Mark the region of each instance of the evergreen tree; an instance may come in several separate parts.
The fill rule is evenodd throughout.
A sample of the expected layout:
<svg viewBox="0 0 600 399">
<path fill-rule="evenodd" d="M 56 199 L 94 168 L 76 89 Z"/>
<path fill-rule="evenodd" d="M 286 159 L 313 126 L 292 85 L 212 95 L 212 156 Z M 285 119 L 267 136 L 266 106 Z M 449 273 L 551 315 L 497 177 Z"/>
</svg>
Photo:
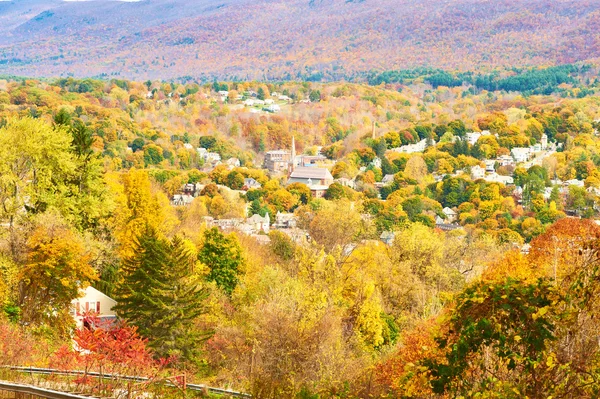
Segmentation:
<svg viewBox="0 0 600 399">
<path fill-rule="evenodd" d="M 153 328 L 150 346 L 161 356 L 174 355 L 184 360 L 193 360 L 197 358 L 199 343 L 209 338 L 210 332 L 200 331 L 194 327 L 194 322 L 205 310 L 203 303 L 208 296 L 208 291 L 200 286 L 199 282 L 194 273 L 195 258 L 186 245 L 184 240 L 176 235 L 169 246 L 170 256 L 170 262 L 163 275 L 163 279 L 166 283 L 166 289 L 158 289 L 156 298 L 162 305 L 156 317 L 156 322 Z"/>
<path fill-rule="evenodd" d="M 148 228 L 137 240 L 135 255 L 125 260 L 123 266 L 123 279 L 118 288 L 116 311 L 131 324 L 137 326 L 141 335 L 149 339 L 149 345 L 159 357 L 174 355 L 184 361 L 193 361 L 196 357 L 199 343 L 210 335 L 195 328 L 194 322 L 204 311 L 203 302 L 207 297 L 207 291 L 201 288 L 194 274 L 195 259 L 181 238 L 175 237 L 172 242 L 160 238 L 154 228 Z"/>
<path fill-rule="evenodd" d="M 118 302 L 114 309 L 131 324 L 137 326 L 140 334 L 150 339 L 152 335 L 153 327 L 157 322 L 157 318 L 161 305 L 156 297 L 157 291 L 163 291 L 168 289 L 168 285 L 165 281 L 163 274 L 169 262 L 169 253 L 167 243 L 160 239 L 157 232 L 154 228 L 148 227 L 137 239 L 134 244 L 134 256 L 124 259 L 122 268 L 123 280 L 118 286 L 116 298 Z"/>
</svg>

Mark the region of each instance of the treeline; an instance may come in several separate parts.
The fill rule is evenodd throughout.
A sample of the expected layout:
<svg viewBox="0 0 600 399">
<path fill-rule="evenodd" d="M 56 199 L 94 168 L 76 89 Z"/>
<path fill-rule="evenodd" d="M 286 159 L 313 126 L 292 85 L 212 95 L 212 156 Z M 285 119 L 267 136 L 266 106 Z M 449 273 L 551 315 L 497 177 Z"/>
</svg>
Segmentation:
<svg viewBox="0 0 600 399">
<path fill-rule="evenodd" d="M 561 84 L 571 84 L 576 85 L 583 79 L 582 75 L 590 70 L 592 66 L 586 65 L 567 64 L 547 68 L 525 69 L 514 69 L 509 72 L 515 74 L 509 76 L 498 71 L 487 74 L 475 74 L 471 72 L 465 72 L 453 73 L 439 69 L 425 68 L 416 68 L 411 70 L 389 71 L 368 74 L 366 78 L 369 85 L 375 85 L 393 83 L 406 84 L 414 82 L 419 79 L 430 84 L 436 89 L 441 86 L 450 87 L 458 87 L 464 85 L 470 85 L 478 89 L 493 91 L 518 91 L 527 94 L 543 94 L 547 95 L 557 91 Z"/>
</svg>

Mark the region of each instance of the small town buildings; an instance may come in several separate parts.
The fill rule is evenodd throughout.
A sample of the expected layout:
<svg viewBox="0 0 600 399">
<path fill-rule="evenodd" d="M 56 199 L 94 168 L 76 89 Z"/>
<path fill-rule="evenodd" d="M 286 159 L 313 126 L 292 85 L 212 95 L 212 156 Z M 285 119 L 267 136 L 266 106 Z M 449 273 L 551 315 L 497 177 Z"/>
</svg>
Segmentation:
<svg viewBox="0 0 600 399">
<path fill-rule="evenodd" d="M 116 319 L 116 314 L 113 309 L 117 302 L 111 298 L 91 286 L 88 287 L 80 291 L 80 297 L 71 301 L 71 313 L 79 329 L 84 326 L 84 316 L 88 313 L 92 313 L 103 322 L 109 322 Z"/>
</svg>

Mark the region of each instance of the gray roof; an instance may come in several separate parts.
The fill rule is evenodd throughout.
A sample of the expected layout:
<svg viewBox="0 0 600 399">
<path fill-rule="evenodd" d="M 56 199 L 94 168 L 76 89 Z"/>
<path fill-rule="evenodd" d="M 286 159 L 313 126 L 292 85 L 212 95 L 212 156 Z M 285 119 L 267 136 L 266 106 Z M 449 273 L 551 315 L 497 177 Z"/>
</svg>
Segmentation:
<svg viewBox="0 0 600 399">
<path fill-rule="evenodd" d="M 298 167 L 291 173 L 290 178 L 311 179 L 328 179 L 333 180 L 333 176 L 331 174 L 328 169 L 323 168 L 311 167 Z"/>
</svg>

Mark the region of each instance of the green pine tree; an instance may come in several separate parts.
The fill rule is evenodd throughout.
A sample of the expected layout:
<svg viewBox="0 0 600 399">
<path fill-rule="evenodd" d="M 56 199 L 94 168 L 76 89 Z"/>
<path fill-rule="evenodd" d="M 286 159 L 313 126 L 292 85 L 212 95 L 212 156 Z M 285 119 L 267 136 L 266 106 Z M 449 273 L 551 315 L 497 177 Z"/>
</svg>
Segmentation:
<svg viewBox="0 0 600 399">
<path fill-rule="evenodd" d="M 201 287 L 199 279 L 194 273 L 195 257 L 187 247 L 184 240 L 177 236 L 170 243 L 170 263 L 164 273 L 163 278 L 167 285 L 167 289 L 158 289 L 156 293 L 158 299 L 162 305 L 156 317 L 156 321 L 152 331 L 153 339 L 149 345 L 161 356 L 174 355 L 184 360 L 189 361 L 196 359 L 199 352 L 199 343 L 209 338 L 211 333 L 206 331 L 201 331 L 195 327 L 195 322 L 201 314 L 205 313 L 204 301 L 208 296 L 208 291 Z"/>
<path fill-rule="evenodd" d="M 194 361 L 198 352 L 200 342 L 208 338 L 209 333 L 197 330 L 195 320 L 205 311 L 203 304 L 209 293 L 203 289 L 194 273 L 195 259 L 181 238 L 175 237 L 172 242 L 160 238 L 156 230 L 152 228 L 148 228 L 137 240 L 135 255 L 125 260 L 122 269 L 123 278 L 118 287 L 116 312 L 131 324 L 137 326 L 140 334 L 149 339 L 149 345 L 159 357 L 164 357 L 174 355 L 183 361 Z"/>
</svg>

